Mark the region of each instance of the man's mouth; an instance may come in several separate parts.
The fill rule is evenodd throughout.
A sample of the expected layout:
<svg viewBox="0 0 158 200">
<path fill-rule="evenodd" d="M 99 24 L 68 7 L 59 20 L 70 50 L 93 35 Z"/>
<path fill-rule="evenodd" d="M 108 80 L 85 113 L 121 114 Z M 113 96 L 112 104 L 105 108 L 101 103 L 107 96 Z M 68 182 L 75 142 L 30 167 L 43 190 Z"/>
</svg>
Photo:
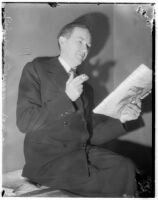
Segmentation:
<svg viewBox="0 0 158 200">
<path fill-rule="evenodd" d="M 82 60 L 86 59 L 85 58 L 85 54 L 78 54 L 79 58 Z"/>
</svg>

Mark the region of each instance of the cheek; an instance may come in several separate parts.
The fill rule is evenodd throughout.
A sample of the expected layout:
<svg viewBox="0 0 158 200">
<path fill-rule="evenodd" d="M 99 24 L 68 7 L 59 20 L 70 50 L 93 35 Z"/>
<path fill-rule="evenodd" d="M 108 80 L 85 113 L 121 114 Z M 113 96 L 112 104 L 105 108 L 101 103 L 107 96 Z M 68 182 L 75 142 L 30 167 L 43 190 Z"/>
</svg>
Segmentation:
<svg viewBox="0 0 158 200">
<path fill-rule="evenodd" d="M 72 43 L 71 42 L 68 46 L 68 51 L 74 51 L 76 49 L 76 45 L 75 45 Z"/>
<path fill-rule="evenodd" d="M 66 49 L 66 54 L 70 56 L 68 57 L 72 57 L 74 53 L 74 48 L 72 46 L 68 46 L 67 51 Z"/>
<path fill-rule="evenodd" d="M 85 56 L 86 58 L 89 52 L 88 51 L 88 50 L 87 50 L 85 54 Z"/>
<path fill-rule="evenodd" d="M 70 51 L 73 56 L 74 56 L 79 52 L 79 48 L 78 48 L 75 46 L 71 48 Z"/>
</svg>

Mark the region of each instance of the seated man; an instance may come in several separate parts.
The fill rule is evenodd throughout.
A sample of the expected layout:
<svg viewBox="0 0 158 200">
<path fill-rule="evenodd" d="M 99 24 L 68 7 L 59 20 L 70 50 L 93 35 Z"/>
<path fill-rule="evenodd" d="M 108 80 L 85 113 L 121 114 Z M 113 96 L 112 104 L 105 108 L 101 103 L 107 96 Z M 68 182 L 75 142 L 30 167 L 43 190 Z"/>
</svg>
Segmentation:
<svg viewBox="0 0 158 200">
<path fill-rule="evenodd" d="M 66 190 L 82 196 L 91 197 L 113 197 L 134 196 L 136 191 L 135 174 L 135 167 L 131 161 L 119 155 L 117 155 L 96 145 L 101 139 L 103 143 L 106 136 L 106 124 L 98 131 L 93 131 L 92 118 L 92 108 L 90 108 L 89 103 L 91 100 L 87 95 L 88 93 L 86 83 L 88 76 L 84 74 L 76 76 L 74 72 L 77 68 L 86 58 L 91 47 L 91 35 L 88 27 L 83 24 L 77 23 L 72 23 L 65 26 L 59 33 L 58 39 L 60 50 L 60 55 L 56 57 L 48 57 L 36 58 L 31 62 L 27 63 L 23 70 L 19 86 L 19 90 L 17 106 L 17 125 L 21 132 L 26 134 L 24 142 L 24 153 L 26 162 L 23 171 L 23 176 L 28 178 L 32 181 L 36 183 L 58 189 Z M 140 102 L 137 102 L 137 105 L 127 105 L 120 115 L 120 120 L 115 119 L 121 128 L 122 124 L 119 121 L 123 122 L 138 118 L 140 111 Z"/>
</svg>

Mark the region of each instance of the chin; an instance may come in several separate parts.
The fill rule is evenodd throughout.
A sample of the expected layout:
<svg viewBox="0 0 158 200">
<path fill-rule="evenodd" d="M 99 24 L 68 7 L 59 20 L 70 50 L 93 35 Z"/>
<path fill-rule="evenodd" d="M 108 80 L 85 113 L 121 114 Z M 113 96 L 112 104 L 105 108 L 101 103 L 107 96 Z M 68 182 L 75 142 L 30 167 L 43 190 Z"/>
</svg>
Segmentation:
<svg viewBox="0 0 158 200">
<path fill-rule="evenodd" d="M 78 65 L 81 65 L 82 64 L 84 60 L 79 60 L 78 63 Z"/>
<path fill-rule="evenodd" d="M 76 69 L 77 69 L 78 66 L 81 65 L 82 62 L 77 62 L 75 63 L 73 68 Z"/>
</svg>

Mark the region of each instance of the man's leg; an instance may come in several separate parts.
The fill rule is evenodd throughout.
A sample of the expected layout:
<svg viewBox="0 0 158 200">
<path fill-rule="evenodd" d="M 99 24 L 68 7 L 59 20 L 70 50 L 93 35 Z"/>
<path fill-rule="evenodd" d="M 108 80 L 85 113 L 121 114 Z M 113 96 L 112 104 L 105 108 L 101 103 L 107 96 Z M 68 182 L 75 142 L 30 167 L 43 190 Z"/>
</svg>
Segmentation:
<svg viewBox="0 0 158 200">
<path fill-rule="evenodd" d="M 89 155 L 89 159 L 90 165 L 89 164 L 90 175 L 89 179 L 84 183 L 83 184 L 71 189 L 71 191 L 79 194 L 84 196 L 95 197 L 128 197 L 126 196 L 132 197 L 134 196 L 136 189 L 135 172 L 135 168 L 132 162 L 128 159 L 109 151 L 102 148 L 94 147 L 90 147 L 88 155 Z"/>
</svg>

